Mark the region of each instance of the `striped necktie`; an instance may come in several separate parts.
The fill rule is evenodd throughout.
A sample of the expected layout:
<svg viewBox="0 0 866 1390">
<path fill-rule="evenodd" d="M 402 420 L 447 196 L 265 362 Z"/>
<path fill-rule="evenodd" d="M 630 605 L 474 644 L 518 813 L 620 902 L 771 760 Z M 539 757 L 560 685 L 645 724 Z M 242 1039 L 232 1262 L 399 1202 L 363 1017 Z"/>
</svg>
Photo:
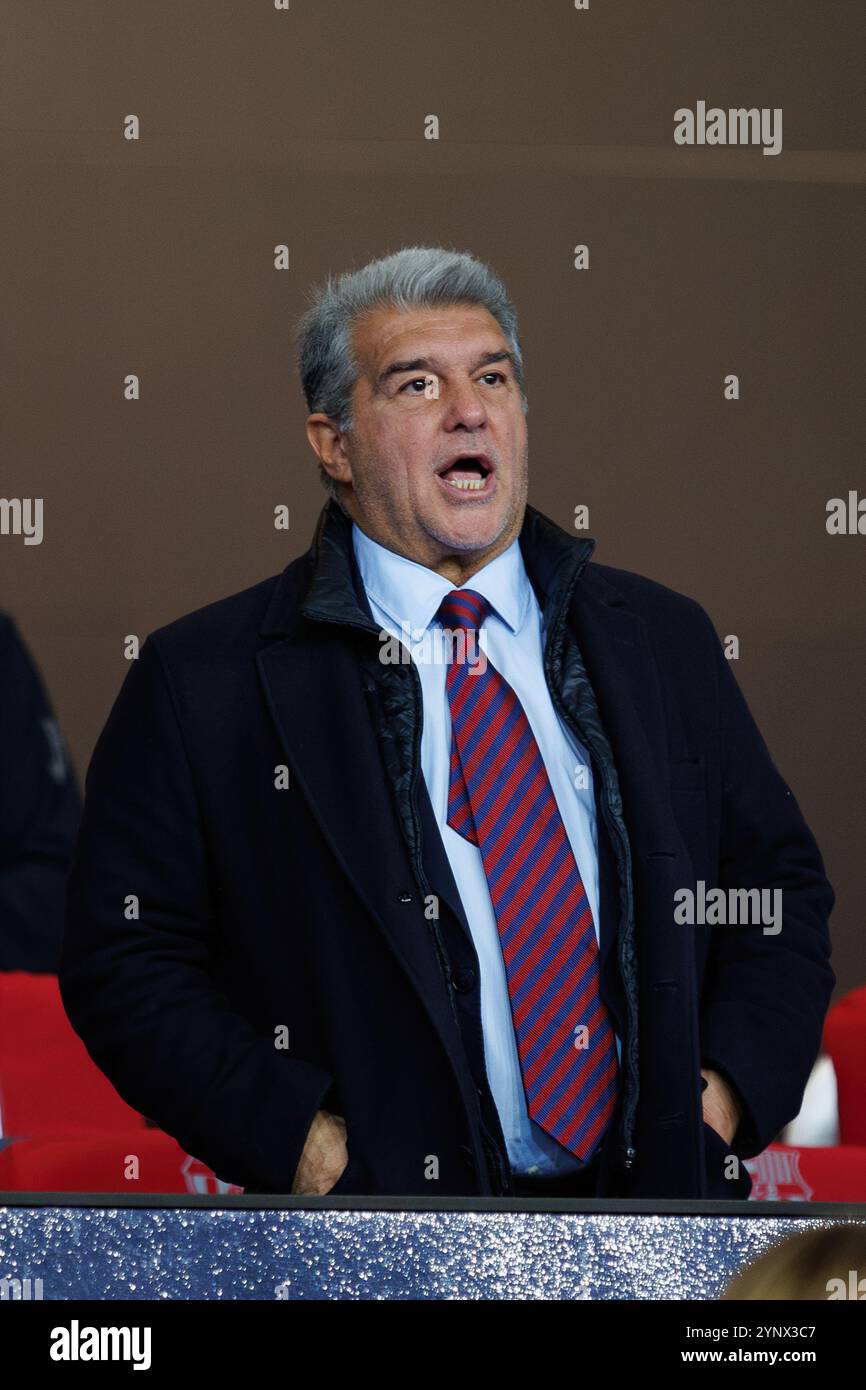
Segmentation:
<svg viewBox="0 0 866 1390">
<path fill-rule="evenodd" d="M 609 1123 L 616 1102 L 618 1070 L 615 1036 L 601 997 L 597 942 L 591 909 L 535 737 L 514 690 L 478 648 L 478 632 L 491 607 L 487 599 L 472 589 L 458 589 L 445 596 L 436 615 L 451 638 L 446 679 L 452 731 L 447 824 L 480 850 L 499 932 L 529 1118 L 584 1163 L 592 1156 Z"/>
</svg>

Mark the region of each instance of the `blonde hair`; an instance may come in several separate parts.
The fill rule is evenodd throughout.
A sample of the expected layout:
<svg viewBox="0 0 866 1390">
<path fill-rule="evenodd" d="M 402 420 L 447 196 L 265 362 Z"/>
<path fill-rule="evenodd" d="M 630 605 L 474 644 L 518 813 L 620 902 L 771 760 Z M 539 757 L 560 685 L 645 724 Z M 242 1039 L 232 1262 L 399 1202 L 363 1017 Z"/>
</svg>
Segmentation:
<svg viewBox="0 0 866 1390">
<path fill-rule="evenodd" d="M 853 1223 L 798 1233 L 770 1249 L 739 1273 L 728 1286 L 722 1296 L 722 1300 L 828 1300 L 834 1291 L 831 1281 L 840 1280 L 845 1292 L 838 1291 L 836 1297 L 849 1298 L 849 1274 L 853 1270 L 856 1284 L 864 1280 L 863 1295 L 866 1299 L 866 1224 Z"/>
</svg>

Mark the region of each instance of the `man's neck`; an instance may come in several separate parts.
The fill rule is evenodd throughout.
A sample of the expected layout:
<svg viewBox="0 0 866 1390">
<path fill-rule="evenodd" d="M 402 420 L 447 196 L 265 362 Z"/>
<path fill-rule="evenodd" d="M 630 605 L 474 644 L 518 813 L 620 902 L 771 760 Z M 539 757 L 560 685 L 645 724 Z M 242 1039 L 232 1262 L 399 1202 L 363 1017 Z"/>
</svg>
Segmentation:
<svg viewBox="0 0 866 1390">
<path fill-rule="evenodd" d="M 513 543 L 515 536 L 503 537 L 486 549 L 468 552 L 452 552 L 444 554 L 425 556 L 413 553 L 398 540 L 376 535 L 356 518 L 351 517 L 355 524 L 369 539 L 398 555 L 435 572 L 456 587 L 462 587 L 480 570 L 505 551 Z"/>
</svg>

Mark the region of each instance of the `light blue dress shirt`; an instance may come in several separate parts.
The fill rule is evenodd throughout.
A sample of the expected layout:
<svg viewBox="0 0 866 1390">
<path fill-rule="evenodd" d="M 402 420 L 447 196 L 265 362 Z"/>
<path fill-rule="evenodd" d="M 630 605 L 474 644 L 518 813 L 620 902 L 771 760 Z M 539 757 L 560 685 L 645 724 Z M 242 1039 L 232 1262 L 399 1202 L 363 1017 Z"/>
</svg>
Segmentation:
<svg viewBox="0 0 866 1390">
<path fill-rule="evenodd" d="M 499 935 L 480 850 L 447 825 L 451 737 L 451 721 L 446 686 L 447 661 L 440 624 L 433 620 L 443 598 L 457 587 L 435 572 L 380 545 L 353 523 L 353 546 L 375 623 L 407 646 L 420 676 L 423 700 L 422 769 L 433 810 L 473 939 L 479 965 L 482 1030 L 487 1076 L 500 1119 L 512 1169 L 517 1172 L 560 1173 L 578 1171 L 582 1163 L 531 1120 L 528 1114 Z M 599 884 L 596 817 L 591 759 L 556 714 L 543 672 L 543 621 L 517 539 L 509 547 L 478 571 L 463 585 L 483 595 L 492 606 L 478 640 L 492 663 L 516 693 L 539 746 L 557 805 L 586 890 L 598 940 L 599 934 Z"/>
</svg>

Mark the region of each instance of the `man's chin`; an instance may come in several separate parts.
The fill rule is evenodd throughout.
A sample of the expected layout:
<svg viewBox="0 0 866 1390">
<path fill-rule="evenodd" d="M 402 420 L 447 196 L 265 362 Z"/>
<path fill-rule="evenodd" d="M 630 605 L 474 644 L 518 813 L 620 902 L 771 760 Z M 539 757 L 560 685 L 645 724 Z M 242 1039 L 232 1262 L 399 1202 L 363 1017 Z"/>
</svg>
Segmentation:
<svg viewBox="0 0 866 1390">
<path fill-rule="evenodd" d="M 458 519 L 437 517 L 433 526 L 429 528 L 431 534 L 437 542 L 455 552 L 470 554 L 486 551 L 496 544 L 503 537 L 507 523 L 503 517 L 486 517 L 480 514 L 474 517 L 468 515 Z"/>
</svg>

